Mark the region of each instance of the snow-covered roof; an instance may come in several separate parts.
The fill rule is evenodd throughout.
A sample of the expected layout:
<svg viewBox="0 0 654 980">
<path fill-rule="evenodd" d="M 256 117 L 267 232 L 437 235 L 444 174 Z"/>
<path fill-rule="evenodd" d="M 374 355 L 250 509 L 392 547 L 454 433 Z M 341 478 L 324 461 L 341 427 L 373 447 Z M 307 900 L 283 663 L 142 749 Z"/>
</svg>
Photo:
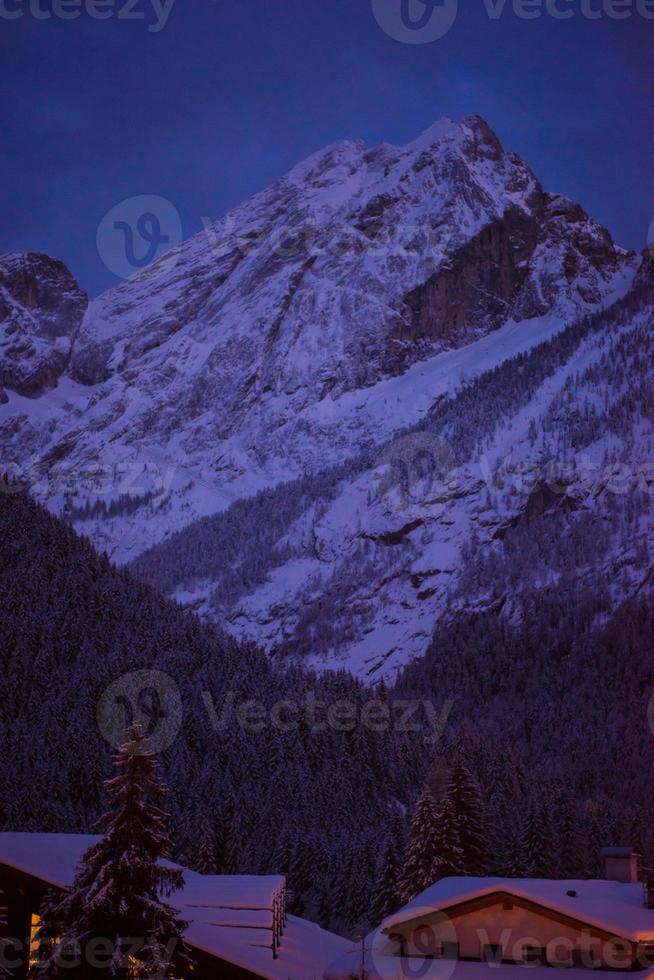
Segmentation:
<svg viewBox="0 0 654 980">
<path fill-rule="evenodd" d="M 272 960 L 270 949 L 245 944 L 237 929 L 220 930 L 207 923 L 192 922 L 185 936 L 191 946 L 255 973 L 266 980 L 321 980 L 328 965 L 344 955 L 352 944 L 337 935 L 325 931 L 315 924 L 300 918 L 289 916 L 280 941 L 277 958 Z"/>
<path fill-rule="evenodd" d="M 654 941 L 654 911 L 644 906 L 642 884 L 629 884 L 606 880 L 517 879 L 494 877 L 449 877 L 441 879 L 383 922 L 382 929 L 386 932 L 399 925 L 434 911 L 450 910 L 458 904 L 500 892 L 507 892 L 620 937 L 633 941 Z"/>
<path fill-rule="evenodd" d="M 248 910 L 271 910 L 275 896 L 285 887 L 285 877 L 281 875 L 258 876 L 225 876 L 201 875 L 185 869 L 185 888 L 178 894 L 183 895 L 184 905 L 198 910 L 216 908 Z"/>
<path fill-rule="evenodd" d="M 71 883 L 76 869 L 83 853 L 100 838 L 92 835 L 21 833 L 0 833 L 0 864 L 5 864 L 32 875 L 54 886 L 65 887 Z"/>
<path fill-rule="evenodd" d="M 347 941 L 307 921 L 290 916 L 280 940 L 276 960 L 271 955 L 272 906 L 286 884 L 284 876 L 205 876 L 184 869 L 185 887 L 167 900 L 180 910 L 181 917 L 190 924 L 184 936 L 191 946 L 269 980 L 319 980 L 326 966 L 350 947 Z M 63 887 L 70 885 L 84 851 L 99 838 L 91 835 L 0 833 L 0 863 L 20 870 L 52 885 Z"/>
</svg>

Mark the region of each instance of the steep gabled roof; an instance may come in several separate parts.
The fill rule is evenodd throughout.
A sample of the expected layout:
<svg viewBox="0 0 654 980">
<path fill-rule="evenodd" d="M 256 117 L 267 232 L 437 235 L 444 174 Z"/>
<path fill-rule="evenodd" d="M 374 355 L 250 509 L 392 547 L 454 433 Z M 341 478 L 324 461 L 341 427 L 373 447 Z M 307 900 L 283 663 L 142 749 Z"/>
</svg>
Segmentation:
<svg viewBox="0 0 654 980">
<path fill-rule="evenodd" d="M 302 980 L 321 975 L 327 964 L 347 950 L 348 942 L 310 922 L 289 915 L 280 943 L 277 959 L 273 959 L 270 946 L 273 901 L 285 884 L 284 876 L 206 876 L 184 869 L 185 887 L 167 899 L 189 924 L 184 937 L 191 946 L 223 961 L 243 968 L 267 980 Z M 71 884 L 84 851 L 100 838 L 89 835 L 0 833 L 0 864 L 16 869 L 51 885 L 64 888 Z"/>
<path fill-rule="evenodd" d="M 499 893 L 507 893 L 541 906 L 560 915 L 575 919 L 616 936 L 633 941 L 654 941 L 654 911 L 646 908 L 643 901 L 643 888 L 641 884 L 627 884 L 604 880 L 517 879 L 493 877 L 450 877 L 441 879 L 383 922 L 382 929 L 387 933 L 395 927 L 436 911 L 452 914 L 458 905 Z"/>
</svg>

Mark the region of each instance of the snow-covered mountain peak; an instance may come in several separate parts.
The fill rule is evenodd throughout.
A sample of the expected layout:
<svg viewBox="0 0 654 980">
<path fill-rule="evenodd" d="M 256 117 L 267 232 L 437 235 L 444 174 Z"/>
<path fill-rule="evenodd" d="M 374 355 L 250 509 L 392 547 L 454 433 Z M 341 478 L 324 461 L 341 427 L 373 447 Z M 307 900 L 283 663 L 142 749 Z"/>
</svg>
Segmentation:
<svg viewBox="0 0 654 980">
<path fill-rule="evenodd" d="M 322 178 L 327 178 L 328 184 L 332 184 L 339 178 L 346 177 L 351 169 L 359 167 L 368 148 L 365 142 L 361 140 L 343 139 L 330 144 L 315 152 L 293 167 L 281 180 L 287 183 L 303 186 L 309 183 L 315 183 L 319 185 Z"/>
<path fill-rule="evenodd" d="M 504 151 L 498 138 L 484 119 L 478 115 L 469 115 L 457 120 L 447 117 L 442 117 L 438 119 L 415 138 L 407 144 L 407 150 L 423 151 L 428 148 L 436 149 L 445 145 L 458 146 L 462 149 L 476 143 L 494 151 L 495 156 L 499 157 Z"/>
<path fill-rule="evenodd" d="M 7 379 L 7 404 L 0 406 L 0 443 L 10 463 L 36 462 L 46 471 L 38 492 L 56 508 L 66 505 L 72 514 L 91 513 L 84 529 L 122 561 L 184 526 L 264 487 L 339 463 L 386 440 L 395 429 L 421 421 L 436 400 L 463 380 L 546 337 L 580 315 L 599 310 L 628 290 L 640 261 L 614 247 L 609 234 L 575 205 L 545 191 L 525 162 L 506 150 L 482 118 L 471 116 L 459 121 L 441 120 L 404 147 L 345 139 L 318 152 L 208 228 L 91 303 L 56 375 L 59 387 L 30 405 Z M 158 505 L 145 520 L 137 507 L 115 503 L 127 493 L 149 502 L 156 491 Z M 99 460 L 105 476 L 96 475 Z"/>
</svg>

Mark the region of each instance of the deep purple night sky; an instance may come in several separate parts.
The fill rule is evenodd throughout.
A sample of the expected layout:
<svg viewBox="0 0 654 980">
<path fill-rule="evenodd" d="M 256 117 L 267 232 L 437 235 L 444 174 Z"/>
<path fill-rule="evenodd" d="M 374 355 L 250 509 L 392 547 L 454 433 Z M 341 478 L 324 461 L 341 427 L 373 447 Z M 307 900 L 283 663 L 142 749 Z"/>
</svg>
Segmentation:
<svg viewBox="0 0 654 980">
<path fill-rule="evenodd" d="M 361 137 L 369 142 L 409 140 L 440 115 L 482 114 L 507 145 L 522 155 L 549 189 L 574 197 L 611 229 L 619 244 L 642 249 L 654 216 L 654 73 L 652 54 L 654 22 L 634 9 L 621 21 L 606 10 L 628 9 L 628 0 L 585 0 L 585 8 L 603 12 L 592 20 L 583 15 L 581 0 L 558 0 L 557 9 L 573 11 L 570 19 L 521 19 L 508 0 L 500 17 L 490 20 L 482 0 L 460 0 L 458 18 L 446 37 L 425 45 L 406 45 L 388 37 L 376 23 L 369 0 L 176 0 L 165 29 L 152 34 L 144 21 L 36 19 L 29 6 L 38 0 L 4 0 L 1 9 L 25 14 L 0 24 L 3 90 L 2 191 L 5 207 L 0 236 L 0 250 L 41 250 L 64 259 L 85 288 L 95 294 L 116 281 L 96 254 L 96 226 L 113 205 L 134 194 L 156 194 L 171 199 L 181 214 L 185 236 L 201 229 L 203 216 L 215 218 L 320 146 L 341 137 Z M 135 9 L 153 21 L 152 0 L 139 0 Z"/>
</svg>

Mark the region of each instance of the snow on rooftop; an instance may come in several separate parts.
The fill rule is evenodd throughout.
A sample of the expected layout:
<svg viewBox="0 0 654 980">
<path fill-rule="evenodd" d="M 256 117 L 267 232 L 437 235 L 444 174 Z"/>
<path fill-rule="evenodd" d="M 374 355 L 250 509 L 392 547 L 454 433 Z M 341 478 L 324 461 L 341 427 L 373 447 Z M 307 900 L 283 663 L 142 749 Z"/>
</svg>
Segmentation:
<svg viewBox="0 0 654 980">
<path fill-rule="evenodd" d="M 0 833 L 0 864 L 4 864 L 34 876 L 54 886 L 65 887 L 72 882 L 76 869 L 84 852 L 101 838 L 91 835 L 20 833 L 8 833 Z"/>
<path fill-rule="evenodd" d="M 185 887 L 168 899 L 189 923 L 185 936 L 191 946 L 271 980 L 319 980 L 328 964 L 350 947 L 347 941 L 307 921 L 290 916 L 281 937 L 276 960 L 272 955 L 273 904 L 285 888 L 285 876 L 206 876 L 184 870 Z M 19 833 L 0 833 L 0 862 L 59 887 L 70 886 L 84 851 L 100 838 L 90 835 Z"/>
<path fill-rule="evenodd" d="M 551 910 L 577 919 L 631 941 L 654 941 L 654 911 L 644 906 L 642 884 L 628 884 L 606 880 L 579 880 L 521 879 L 490 877 L 448 877 L 437 882 L 383 922 L 382 927 L 385 932 L 395 926 L 436 910 L 447 910 L 462 902 L 499 892 L 506 892 L 544 906 Z"/>
<path fill-rule="evenodd" d="M 244 945 L 237 930 L 220 931 L 206 923 L 192 923 L 187 932 L 186 936 L 191 946 L 217 956 L 235 965 L 254 971 L 267 980 L 321 980 L 329 964 L 342 957 L 352 947 L 350 942 L 324 930 L 315 924 L 290 915 L 281 938 L 276 960 L 272 959 L 270 949 Z"/>
<path fill-rule="evenodd" d="M 183 899 L 183 906 L 190 908 L 216 908 L 250 910 L 272 909 L 275 897 L 285 888 L 285 877 L 280 875 L 260 876 L 223 876 L 201 875 L 191 871 L 185 871 L 185 887 L 179 894 Z"/>
</svg>

